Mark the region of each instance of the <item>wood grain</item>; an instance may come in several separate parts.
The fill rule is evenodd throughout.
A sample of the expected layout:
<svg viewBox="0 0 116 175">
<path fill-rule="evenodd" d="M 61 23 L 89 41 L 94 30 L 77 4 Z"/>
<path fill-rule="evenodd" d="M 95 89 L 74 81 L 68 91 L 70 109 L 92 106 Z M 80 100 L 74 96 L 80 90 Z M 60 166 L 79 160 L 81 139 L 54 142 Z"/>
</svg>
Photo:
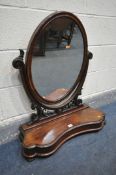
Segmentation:
<svg viewBox="0 0 116 175">
<path fill-rule="evenodd" d="M 85 109 L 79 110 L 78 108 L 72 112 L 60 116 L 51 120 L 46 121 L 42 123 L 40 123 L 36 126 L 29 128 L 28 129 L 28 125 L 22 125 L 21 130 L 21 134 L 23 134 L 22 144 L 23 148 L 23 155 L 28 158 L 33 158 L 37 156 L 46 156 L 50 155 L 56 151 L 65 141 L 79 134 L 99 130 L 103 127 L 104 121 L 104 114 L 101 112 L 92 108 L 85 106 Z"/>
</svg>

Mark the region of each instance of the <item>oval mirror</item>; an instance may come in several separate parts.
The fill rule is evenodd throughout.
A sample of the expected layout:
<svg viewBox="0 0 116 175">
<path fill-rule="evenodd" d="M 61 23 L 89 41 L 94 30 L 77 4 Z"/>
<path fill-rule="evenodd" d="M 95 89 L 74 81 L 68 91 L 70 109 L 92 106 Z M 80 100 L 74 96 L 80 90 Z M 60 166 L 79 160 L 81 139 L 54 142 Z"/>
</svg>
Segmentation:
<svg viewBox="0 0 116 175">
<path fill-rule="evenodd" d="M 46 108 L 52 109 L 56 109 L 64 106 L 70 102 L 74 99 L 78 99 L 78 95 L 80 94 L 84 81 L 86 74 L 88 66 L 88 57 L 87 38 L 85 30 L 80 20 L 73 14 L 69 12 L 55 12 L 43 20 L 36 29 L 33 34 L 31 38 L 27 49 L 25 66 L 26 86 L 28 90 L 28 93 L 32 100 Z"/>
<path fill-rule="evenodd" d="M 38 92 L 44 99 L 52 101 L 56 101 L 63 97 L 64 96 L 70 91 L 79 75 L 82 66 L 84 55 L 84 46 L 83 37 L 78 25 L 75 22 L 75 21 L 67 17 L 59 17 L 59 18 L 53 20 L 53 21 L 49 22 L 41 33 L 41 36 L 36 36 L 36 39 L 34 43 L 32 54 L 32 65 L 31 69 L 32 73 L 32 79 L 35 87 Z"/>
</svg>

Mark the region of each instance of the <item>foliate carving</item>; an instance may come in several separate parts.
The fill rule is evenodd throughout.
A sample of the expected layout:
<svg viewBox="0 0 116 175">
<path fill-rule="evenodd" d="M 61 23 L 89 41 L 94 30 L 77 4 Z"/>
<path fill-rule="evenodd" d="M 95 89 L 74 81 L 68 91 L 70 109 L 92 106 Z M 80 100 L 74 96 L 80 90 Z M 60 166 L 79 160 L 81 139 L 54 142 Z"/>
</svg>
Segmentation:
<svg viewBox="0 0 116 175">
<path fill-rule="evenodd" d="M 37 113 L 32 113 L 31 118 L 31 122 L 28 122 L 31 124 L 36 122 L 42 119 L 46 119 L 44 118 L 49 117 L 59 115 L 62 113 L 74 108 L 79 107 L 81 104 L 82 106 L 82 99 L 78 99 L 76 96 L 74 99 L 69 102 L 69 103 L 64 106 L 60 108 L 54 109 L 49 109 L 45 108 L 39 104 L 38 104 L 34 102 L 33 102 L 31 106 L 32 110 L 35 110 L 36 112 Z"/>
<path fill-rule="evenodd" d="M 64 106 L 62 111 L 67 111 L 76 107 L 79 107 L 82 103 L 82 99 L 78 99 L 76 96 L 74 99 L 70 101 L 67 105 Z"/>
<path fill-rule="evenodd" d="M 31 124 L 39 120 L 38 115 L 36 113 L 32 113 L 31 116 L 31 121 L 28 123 Z"/>
<path fill-rule="evenodd" d="M 24 51 L 20 49 L 20 55 L 14 59 L 12 63 L 13 67 L 17 69 L 21 69 L 24 65 L 23 59 L 24 55 Z"/>
</svg>

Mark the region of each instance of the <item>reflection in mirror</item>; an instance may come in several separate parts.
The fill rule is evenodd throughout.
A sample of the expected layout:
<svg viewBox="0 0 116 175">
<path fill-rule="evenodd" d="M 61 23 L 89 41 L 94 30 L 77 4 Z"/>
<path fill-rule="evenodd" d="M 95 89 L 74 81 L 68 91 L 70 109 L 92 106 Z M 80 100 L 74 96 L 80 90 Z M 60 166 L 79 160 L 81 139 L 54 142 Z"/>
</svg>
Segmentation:
<svg viewBox="0 0 116 175">
<path fill-rule="evenodd" d="M 44 98 L 51 101 L 55 101 L 63 97 L 71 88 L 75 82 L 78 76 L 82 66 L 83 60 L 84 49 L 83 38 L 81 33 L 80 30 L 75 22 L 69 18 L 63 17 L 65 18 L 58 18 L 53 21 L 50 23 L 48 25 L 42 32 L 41 37 L 37 37 L 33 48 L 32 63 L 32 79 L 35 87 L 39 94 Z"/>
</svg>

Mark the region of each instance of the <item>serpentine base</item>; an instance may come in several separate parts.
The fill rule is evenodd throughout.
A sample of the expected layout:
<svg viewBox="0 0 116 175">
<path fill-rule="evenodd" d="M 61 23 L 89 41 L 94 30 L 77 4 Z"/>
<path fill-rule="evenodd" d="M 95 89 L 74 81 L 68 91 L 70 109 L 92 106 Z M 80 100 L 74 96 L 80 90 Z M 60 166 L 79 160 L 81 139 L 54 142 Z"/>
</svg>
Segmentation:
<svg viewBox="0 0 116 175">
<path fill-rule="evenodd" d="M 31 160 L 32 160 L 36 157 L 43 157 L 48 156 L 52 154 L 65 142 L 75 136 L 84 133 L 96 131 L 101 130 L 104 125 L 105 117 L 104 113 L 103 113 L 88 106 L 84 104 L 80 107 L 64 113 L 64 114 L 48 119 L 29 125 L 28 123 L 20 126 L 20 136 L 22 144 L 23 151 L 23 155 L 26 159 Z M 77 152 L 79 151 L 77 148 Z"/>
</svg>

